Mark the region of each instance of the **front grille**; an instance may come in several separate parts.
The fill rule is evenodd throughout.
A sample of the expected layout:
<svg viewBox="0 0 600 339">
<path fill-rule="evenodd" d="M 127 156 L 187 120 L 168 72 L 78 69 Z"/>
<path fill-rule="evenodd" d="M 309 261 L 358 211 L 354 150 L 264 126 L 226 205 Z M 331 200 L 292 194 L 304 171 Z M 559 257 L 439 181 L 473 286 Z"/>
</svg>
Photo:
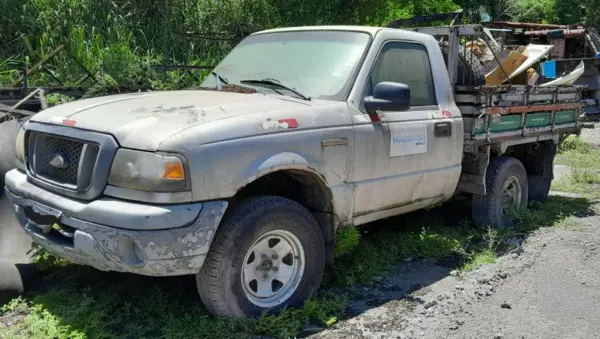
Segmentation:
<svg viewBox="0 0 600 339">
<path fill-rule="evenodd" d="M 78 167 L 84 145 L 84 142 L 61 138 L 49 135 L 41 135 L 43 147 L 43 153 L 38 155 L 38 159 L 39 163 L 36 162 L 36 171 L 38 175 L 57 182 L 73 185 L 77 185 Z M 65 162 L 60 166 L 54 166 L 50 163 L 59 157 Z"/>
<path fill-rule="evenodd" d="M 114 138 L 108 134 L 78 129 L 68 126 L 49 124 L 41 124 L 28 120 L 25 135 L 25 163 L 28 180 L 37 186 L 60 195 L 83 200 L 94 200 L 105 191 L 112 162 L 119 146 Z"/>
<path fill-rule="evenodd" d="M 89 187 L 92 181 L 92 177 L 99 149 L 97 144 L 52 134 L 38 132 L 32 130 L 29 140 L 28 155 L 31 174 L 40 179 L 48 181 L 55 185 L 75 191 L 82 192 L 86 191 Z"/>
</svg>

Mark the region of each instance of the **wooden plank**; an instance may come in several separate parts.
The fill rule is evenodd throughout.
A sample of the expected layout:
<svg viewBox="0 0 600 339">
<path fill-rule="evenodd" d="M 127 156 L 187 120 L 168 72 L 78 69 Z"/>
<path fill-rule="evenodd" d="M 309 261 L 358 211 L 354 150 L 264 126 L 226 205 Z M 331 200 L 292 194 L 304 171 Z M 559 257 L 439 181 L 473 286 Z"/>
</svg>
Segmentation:
<svg viewBox="0 0 600 339">
<path fill-rule="evenodd" d="M 0 103 L 0 112 L 11 113 L 27 116 L 35 114 L 35 112 L 28 111 L 26 110 L 14 109 L 10 106 Z"/>
<path fill-rule="evenodd" d="M 492 101 L 495 105 L 502 106 L 510 105 L 510 103 L 524 103 L 525 95 L 518 93 L 507 93 L 496 96 L 495 95 Z M 485 95 L 465 94 L 455 94 L 455 102 L 463 104 L 482 105 L 486 103 Z M 553 101 L 555 95 L 551 93 L 541 93 L 539 94 L 531 94 L 529 97 L 529 103 Z M 558 102 L 575 101 L 578 99 L 578 93 L 558 93 L 557 98 Z"/>
<path fill-rule="evenodd" d="M 60 45 L 43 58 L 31 68 L 26 71 L 16 82 L 14 82 L 12 86 L 16 86 L 19 84 L 30 75 L 31 75 L 41 69 L 44 64 L 53 57 L 59 52 L 65 48 L 65 46 L 64 45 Z"/>
<path fill-rule="evenodd" d="M 502 115 L 514 113 L 519 113 L 538 112 L 558 110 L 580 109 L 584 106 L 580 101 L 575 103 L 561 103 L 557 104 L 537 105 L 526 105 L 503 107 L 492 107 L 482 108 L 482 111 L 488 114 L 493 115 Z"/>
</svg>

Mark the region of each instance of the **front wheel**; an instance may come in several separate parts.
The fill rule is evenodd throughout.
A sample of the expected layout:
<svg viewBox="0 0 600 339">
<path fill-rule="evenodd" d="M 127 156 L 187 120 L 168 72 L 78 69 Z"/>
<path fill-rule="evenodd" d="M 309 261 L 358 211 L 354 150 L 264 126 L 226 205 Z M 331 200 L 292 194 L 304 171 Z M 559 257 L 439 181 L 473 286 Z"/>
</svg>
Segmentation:
<svg viewBox="0 0 600 339">
<path fill-rule="evenodd" d="M 322 234 L 316 220 L 310 212 L 296 202 L 280 197 L 264 196 L 250 199 L 242 203 L 229 213 L 220 226 L 204 265 L 196 279 L 198 291 L 205 306 L 216 315 L 235 318 L 258 316 L 264 311 L 277 312 L 286 306 L 291 307 L 301 306 L 305 300 L 313 296 L 318 289 L 323 276 L 325 263 L 325 248 Z"/>
<path fill-rule="evenodd" d="M 488 168 L 486 176 L 486 183 L 487 195 L 474 195 L 473 200 L 472 209 L 473 219 L 476 226 L 484 228 L 491 227 L 491 228 L 501 230 L 516 224 L 514 213 L 527 206 L 528 198 L 528 183 L 526 171 L 523 165 L 518 159 L 505 156 L 501 156 L 493 159 Z"/>
</svg>

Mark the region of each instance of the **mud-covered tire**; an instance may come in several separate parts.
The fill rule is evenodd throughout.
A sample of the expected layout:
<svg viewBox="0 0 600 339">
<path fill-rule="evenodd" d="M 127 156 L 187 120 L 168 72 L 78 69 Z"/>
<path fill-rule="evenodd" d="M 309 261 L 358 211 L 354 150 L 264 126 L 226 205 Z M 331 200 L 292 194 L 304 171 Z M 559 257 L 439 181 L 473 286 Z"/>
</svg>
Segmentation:
<svg viewBox="0 0 600 339">
<path fill-rule="evenodd" d="M 483 85 L 486 83 L 484 70 L 480 62 L 480 59 L 474 54 L 467 50 L 463 46 L 459 46 L 459 60 L 458 73 L 456 85 L 471 86 L 478 86 Z M 445 61 L 447 63 L 449 51 L 449 46 L 447 42 L 439 44 Z"/>
<path fill-rule="evenodd" d="M 7 303 L 12 299 L 29 290 L 31 285 L 34 283 L 36 272 L 37 274 L 35 264 L 31 263 L 20 263 L 10 259 L 2 258 L 0 261 L 0 306 L 1 306 Z"/>
<path fill-rule="evenodd" d="M 548 179 L 538 176 L 532 175 L 528 177 L 528 197 L 529 201 L 541 202 L 545 202 L 548 198 L 551 187 L 552 179 Z"/>
<path fill-rule="evenodd" d="M 277 313 L 284 307 L 295 307 L 302 306 L 305 300 L 315 295 L 320 285 L 323 276 L 325 264 L 325 247 L 322 233 L 314 216 L 300 204 L 285 198 L 272 196 L 262 196 L 249 199 L 232 208 L 225 216 L 214 239 L 205 262 L 200 272 L 196 277 L 197 286 L 201 299 L 208 310 L 217 315 L 232 318 L 260 316 L 262 312 Z M 252 265 L 256 257 L 252 254 L 257 243 L 274 232 L 282 232 L 293 235 L 302 248 L 304 260 L 302 274 L 295 279 L 297 287 L 282 300 L 278 298 L 268 306 L 256 304 L 257 297 L 248 293 L 248 284 L 244 284 L 243 271 L 252 257 Z M 270 250 L 272 240 L 268 239 L 267 243 Z M 273 268 L 278 263 L 273 259 Z M 256 268 L 264 262 L 257 262 Z M 283 257 L 278 264 L 283 265 Z"/>
<path fill-rule="evenodd" d="M 472 213 L 474 223 L 477 227 L 484 228 L 489 228 L 500 230 L 513 226 L 517 222 L 512 218 L 504 216 L 503 199 L 503 191 L 511 187 L 515 187 L 514 192 L 519 192 L 515 202 L 520 208 L 526 208 L 528 200 L 528 183 L 526 171 L 522 163 L 517 159 L 505 156 L 501 156 L 493 159 L 488 167 L 486 177 L 486 181 L 487 195 L 473 195 Z"/>
</svg>

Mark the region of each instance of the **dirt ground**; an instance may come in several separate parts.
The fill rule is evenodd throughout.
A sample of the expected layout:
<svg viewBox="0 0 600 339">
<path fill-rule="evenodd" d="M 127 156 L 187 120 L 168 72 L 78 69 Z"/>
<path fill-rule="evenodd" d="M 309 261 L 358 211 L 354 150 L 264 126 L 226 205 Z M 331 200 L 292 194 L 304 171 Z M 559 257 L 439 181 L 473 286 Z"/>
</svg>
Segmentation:
<svg viewBox="0 0 600 339">
<path fill-rule="evenodd" d="M 511 251 L 491 263 L 469 272 L 457 272 L 434 260 L 408 261 L 397 265 L 390 276 L 380 280 L 372 287 L 358 287 L 349 291 L 350 309 L 354 316 L 324 331 L 310 336 L 314 338 L 537 338 L 600 338 L 600 240 L 600 217 L 590 211 L 589 215 L 573 219 L 570 226 L 540 229 L 530 235 L 524 240 L 515 240 Z M 584 130 L 581 138 L 600 148 L 600 130 Z M 559 168 L 560 174 L 568 173 L 568 168 Z"/>
<path fill-rule="evenodd" d="M 600 337 L 600 256 L 600 216 L 582 217 L 576 227 L 541 229 L 496 262 L 467 273 L 457 273 L 433 261 L 428 260 L 403 263 L 397 266 L 392 275 L 371 289 L 363 288 L 362 297 L 359 289 L 352 297 L 351 309 L 356 312 L 356 316 L 312 337 L 315 338 L 566 338 L 596 338 Z"/>
</svg>

